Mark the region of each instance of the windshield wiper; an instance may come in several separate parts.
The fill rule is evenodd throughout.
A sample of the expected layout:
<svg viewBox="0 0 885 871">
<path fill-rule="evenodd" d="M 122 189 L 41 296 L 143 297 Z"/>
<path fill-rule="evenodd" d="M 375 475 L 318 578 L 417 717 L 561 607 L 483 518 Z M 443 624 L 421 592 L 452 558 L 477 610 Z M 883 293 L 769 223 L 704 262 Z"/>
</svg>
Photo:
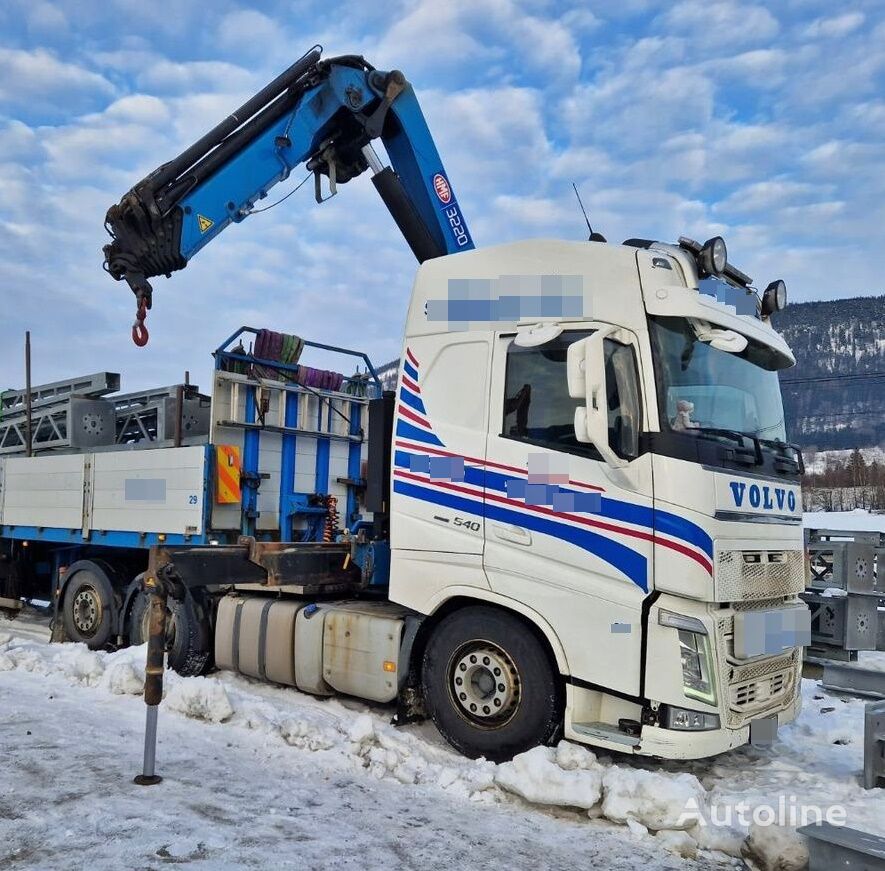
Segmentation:
<svg viewBox="0 0 885 871">
<path fill-rule="evenodd" d="M 799 445 L 778 440 L 770 440 L 760 439 L 761 443 L 772 448 L 776 453 L 774 460 L 775 468 L 779 471 L 795 474 L 804 475 L 805 471 L 804 459 Z"/>
<path fill-rule="evenodd" d="M 727 438 L 737 443 L 740 447 L 734 448 L 724 448 L 726 458 L 745 465 L 762 465 L 764 461 L 760 439 L 753 434 L 722 428 L 700 427 L 693 432 L 713 438 Z M 752 448 L 744 447 L 747 439 L 752 443 Z"/>
</svg>

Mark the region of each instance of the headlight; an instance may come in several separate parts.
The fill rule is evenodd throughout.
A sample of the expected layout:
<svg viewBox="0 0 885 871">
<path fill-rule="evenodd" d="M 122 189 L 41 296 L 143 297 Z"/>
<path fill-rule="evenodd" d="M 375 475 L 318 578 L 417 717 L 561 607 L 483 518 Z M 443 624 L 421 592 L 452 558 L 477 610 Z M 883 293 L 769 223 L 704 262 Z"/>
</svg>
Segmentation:
<svg viewBox="0 0 885 871">
<path fill-rule="evenodd" d="M 678 633 L 685 695 L 713 705 L 716 703 L 716 696 L 712 654 L 706 627 L 700 619 L 660 609 L 658 616 L 658 621 L 660 625 L 676 629 Z"/>
<path fill-rule="evenodd" d="M 664 728 L 682 731 L 702 731 L 718 729 L 720 725 L 719 715 L 700 712 L 673 706 L 665 706 L 662 712 L 661 722 Z"/>
<path fill-rule="evenodd" d="M 763 316 L 768 317 L 775 312 L 783 310 L 786 306 L 787 302 L 787 294 L 785 282 L 782 280 L 777 280 L 770 283 L 765 290 L 762 297 L 761 308 Z"/>
<path fill-rule="evenodd" d="M 681 629 L 678 632 L 683 675 L 684 691 L 687 697 L 694 698 L 712 705 L 716 703 L 715 686 L 711 664 L 712 659 L 710 651 L 708 636 Z"/>
<path fill-rule="evenodd" d="M 724 274 L 727 264 L 727 249 L 724 240 L 719 235 L 706 241 L 699 252 L 698 261 L 701 268 L 707 275 L 713 275 L 718 276 Z"/>
</svg>

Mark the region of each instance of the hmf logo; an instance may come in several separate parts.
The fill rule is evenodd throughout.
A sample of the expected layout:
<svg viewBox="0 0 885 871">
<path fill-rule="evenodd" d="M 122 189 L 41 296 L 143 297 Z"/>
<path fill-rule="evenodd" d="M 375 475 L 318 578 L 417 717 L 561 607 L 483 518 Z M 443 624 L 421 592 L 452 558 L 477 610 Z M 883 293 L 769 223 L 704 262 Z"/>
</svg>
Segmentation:
<svg viewBox="0 0 885 871">
<path fill-rule="evenodd" d="M 452 199 L 452 193 L 448 182 L 444 175 L 440 173 L 436 173 L 433 178 L 433 185 L 436 193 L 439 199 L 444 205 L 448 205 Z"/>
<path fill-rule="evenodd" d="M 729 485 L 736 508 L 742 507 L 746 498 L 750 508 L 772 511 L 776 509 L 782 511 L 785 507 L 791 512 L 796 512 L 796 491 L 762 485 L 752 484 L 748 486 L 746 482 L 730 481 Z"/>
<path fill-rule="evenodd" d="M 432 184 L 435 192 L 442 205 L 441 210 L 444 214 L 457 247 L 462 248 L 470 244 L 470 238 L 457 204 L 454 200 L 453 192 L 445 176 L 438 172 L 432 177 Z"/>
</svg>

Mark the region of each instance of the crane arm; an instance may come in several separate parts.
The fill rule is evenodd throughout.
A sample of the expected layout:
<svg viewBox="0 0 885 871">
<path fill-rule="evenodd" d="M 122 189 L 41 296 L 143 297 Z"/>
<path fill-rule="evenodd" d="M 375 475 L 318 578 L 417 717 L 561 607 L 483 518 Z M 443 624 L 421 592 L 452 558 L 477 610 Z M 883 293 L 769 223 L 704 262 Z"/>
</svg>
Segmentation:
<svg viewBox="0 0 885 871">
<path fill-rule="evenodd" d="M 315 175 L 316 200 L 322 202 L 321 178 L 326 175 L 331 195 L 342 184 L 371 168 L 373 183 L 419 262 L 475 247 L 413 89 L 400 71 L 380 72 L 356 55 L 323 60 L 317 46 L 177 157 L 155 169 L 107 211 L 106 226 L 113 240 L 104 247 L 105 268 L 115 280 L 125 280 L 137 296 L 142 330 L 145 311 L 151 306 L 152 287 L 149 279 L 184 268 L 191 259 L 230 225 L 245 220 L 268 191 L 302 164 Z M 385 167 L 371 146 L 374 138 L 382 141 L 393 166 Z"/>
</svg>

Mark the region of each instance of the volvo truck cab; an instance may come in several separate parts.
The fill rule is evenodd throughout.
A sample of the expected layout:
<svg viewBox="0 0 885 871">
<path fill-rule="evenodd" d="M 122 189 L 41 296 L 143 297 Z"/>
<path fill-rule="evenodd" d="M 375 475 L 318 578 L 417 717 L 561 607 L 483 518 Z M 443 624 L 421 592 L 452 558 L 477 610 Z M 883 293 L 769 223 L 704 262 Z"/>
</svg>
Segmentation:
<svg viewBox="0 0 885 871">
<path fill-rule="evenodd" d="M 787 443 L 777 372 L 795 361 L 769 317 L 784 302 L 783 283 L 775 281 L 760 301 L 746 276 L 723 261 L 711 264 L 711 249 L 683 238 L 677 246 L 634 239 L 623 245 L 539 240 L 510 244 L 433 260 L 420 266 L 409 310 L 396 405 L 393 444 L 390 599 L 426 616 L 478 602 L 517 615 L 526 633 L 536 638 L 562 682 L 562 724 L 566 738 L 612 749 L 671 758 L 703 757 L 770 735 L 798 714 L 802 643 L 807 643 L 808 611 L 797 595 L 805 587 L 798 450 Z M 500 739 L 532 688 L 530 669 L 518 667 L 507 644 L 470 629 L 433 654 L 432 670 L 446 692 L 426 686 L 431 714 L 453 743 L 475 753 Z"/>
</svg>

